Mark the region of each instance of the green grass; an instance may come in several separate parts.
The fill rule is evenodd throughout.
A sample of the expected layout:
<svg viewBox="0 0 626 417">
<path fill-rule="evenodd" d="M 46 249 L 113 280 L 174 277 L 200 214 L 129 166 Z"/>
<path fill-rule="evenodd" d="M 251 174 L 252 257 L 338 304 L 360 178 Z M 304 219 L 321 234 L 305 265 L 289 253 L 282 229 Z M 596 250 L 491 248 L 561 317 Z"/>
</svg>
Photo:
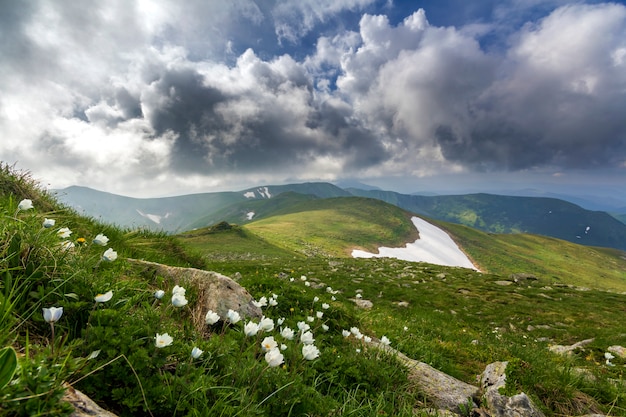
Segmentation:
<svg viewBox="0 0 626 417">
<path fill-rule="evenodd" d="M 626 252 L 614 249 L 589 247 L 543 236 L 526 234 L 492 234 L 479 231 L 465 226 L 440 222 L 434 222 L 449 231 L 457 242 L 474 262 L 478 264 L 481 270 L 505 276 L 515 273 L 528 273 L 536 275 L 543 284 L 550 285 L 556 283 L 622 292 L 626 291 Z"/>
<path fill-rule="evenodd" d="M 175 237 L 141 231 L 122 230 L 78 215 L 46 196 L 27 175 L 0 169 L 0 273 L 3 278 L 0 285 L 0 348 L 11 345 L 18 353 L 19 368 L 11 382 L 0 391 L 0 415 L 68 415 L 71 410 L 59 400 L 67 381 L 121 416 L 180 416 L 225 415 L 296 416 L 383 415 L 410 416 L 429 405 L 395 358 L 371 348 L 352 337 L 343 337 L 341 331 L 356 325 L 364 335 L 390 338 L 393 348 L 471 384 L 491 361 L 510 360 L 508 392 L 525 391 L 548 416 L 581 415 L 592 411 L 626 416 L 625 359 L 614 359 L 615 366 L 606 366 L 603 354 L 610 345 L 626 345 L 623 323 L 626 295 L 593 289 L 585 291 L 563 285 L 585 279 L 571 267 L 556 286 L 539 272 L 528 269 L 534 258 L 524 262 L 521 251 L 535 252 L 554 263 L 550 268 L 563 268 L 568 263 L 550 251 L 565 252 L 579 264 L 589 264 L 585 272 L 615 269 L 605 260 L 619 258 L 619 252 L 591 249 L 592 253 L 531 237 L 516 236 L 516 240 L 489 240 L 467 230 L 450 228 L 467 251 L 503 266 L 503 274 L 479 273 L 471 270 L 386 259 L 353 259 L 345 254 L 348 246 L 393 246 L 416 238 L 406 213 L 369 200 L 355 200 L 359 205 L 317 200 L 243 228 L 223 225 Z M 174 283 L 125 261 L 125 257 L 209 269 L 228 275 L 241 275 L 239 282 L 257 299 L 276 294 L 278 305 L 264 307 L 264 315 L 291 327 L 322 312 L 311 324 L 321 356 L 313 361 L 302 360 L 300 341 L 281 340 L 276 330 L 254 337 L 245 337 L 242 323 L 213 325 L 199 330 L 192 325 L 191 307 L 175 308 L 169 303 Z M 286 344 L 284 367 L 268 368 L 259 341 L 270 334 Z M 58 227 L 71 227 L 74 249 L 63 251 L 55 229 L 42 229 L 43 217 L 56 218 Z M 97 233 L 106 233 L 121 258 L 114 262 L 100 262 L 103 249 L 90 242 Z M 570 344 L 591 337 L 595 341 L 567 358 L 549 353 L 550 344 Z M 505 286 L 497 284 L 512 272 L 535 272 L 540 280 Z M 42 307 L 64 307 L 63 317 L 52 328 L 41 316 Z M 168 332 L 175 342 L 161 349 L 154 346 L 154 335 Z M 34 209 L 20 212 L 15 209 L 22 198 L 33 198 Z M 374 304 L 370 310 L 357 308 L 354 301 L 357 293 Z M 189 307 L 201 302 L 197 290 L 187 285 Z M 113 290 L 111 301 L 96 305 L 94 295 Z M 189 357 L 194 345 L 205 351 L 199 359 Z M 158 288 L 167 292 L 160 302 L 152 296 Z M 312 242 L 299 229 L 318 234 Z M 598 282 L 604 285 L 616 280 L 609 275 Z M 520 254 L 513 258 L 505 248 Z"/>
<path fill-rule="evenodd" d="M 236 225 L 229 225 L 225 222 L 214 226 L 188 232 L 179 235 L 180 240 L 184 242 L 185 246 L 197 252 L 201 252 L 205 259 L 210 260 L 222 260 L 259 259 L 271 258 L 272 259 L 292 257 L 298 255 L 270 243 L 245 229 Z"/>
<path fill-rule="evenodd" d="M 247 224 L 245 228 L 274 245 L 309 256 L 349 256 L 353 249 L 363 249 L 375 252 L 379 246 L 400 246 L 409 241 L 414 241 L 418 236 L 407 212 L 378 200 L 354 197 L 316 200 L 290 207 L 283 213 L 278 212 L 274 216 Z"/>
</svg>

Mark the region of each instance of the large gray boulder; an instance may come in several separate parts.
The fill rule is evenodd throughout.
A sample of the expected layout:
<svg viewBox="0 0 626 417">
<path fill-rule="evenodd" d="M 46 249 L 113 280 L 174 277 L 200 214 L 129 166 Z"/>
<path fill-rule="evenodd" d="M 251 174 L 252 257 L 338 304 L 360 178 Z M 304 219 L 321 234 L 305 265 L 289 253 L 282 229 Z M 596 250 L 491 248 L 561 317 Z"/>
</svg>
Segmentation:
<svg viewBox="0 0 626 417">
<path fill-rule="evenodd" d="M 453 412 L 459 414 L 464 412 L 463 408 L 469 404 L 472 407 L 476 407 L 475 401 L 479 396 L 479 388 L 459 380 L 436 369 L 425 363 L 410 358 L 395 349 L 376 340 L 372 340 L 370 343 L 377 348 L 394 354 L 398 359 L 402 363 L 408 368 L 409 376 L 409 380 L 415 384 L 418 391 L 424 395 L 435 407 L 441 410 L 448 410 Z"/>
<path fill-rule="evenodd" d="M 208 310 L 212 310 L 224 318 L 230 308 L 244 317 L 255 318 L 262 318 L 262 310 L 253 304 L 254 299 L 245 288 L 232 279 L 216 272 L 192 268 L 176 267 L 141 260 L 127 259 L 130 263 L 143 268 L 142 274 L 151 274 L 165 278 L 173 284 L 184 286 L 192 286 L 197 290 L 198 300 L 194 305 L 190 305 L 194 325 L 201 333 L 206 329 L 205 316 Z"/>
</svg>

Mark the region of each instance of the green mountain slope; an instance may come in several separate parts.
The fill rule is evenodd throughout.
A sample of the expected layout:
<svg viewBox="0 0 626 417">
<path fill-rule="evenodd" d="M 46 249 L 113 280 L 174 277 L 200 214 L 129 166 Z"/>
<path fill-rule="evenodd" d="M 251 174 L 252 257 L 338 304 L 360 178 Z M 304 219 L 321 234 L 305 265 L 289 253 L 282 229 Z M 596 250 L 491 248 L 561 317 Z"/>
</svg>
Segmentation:
<svg viewBox="0 0 626 417">
<path fill-rule="evenodd" d="M 536 197 L 519 197 L 482 194 L 475 194 L 451 196 L 428 196 L 408 195 L 385 191 L 349 189 L 355 195 L 380 199 L 412 212 L 440 220 L 467 225 L 484 231 L 496 233 L 528 233 L 554 237 L 576 243 L 592 246 L 611 247 L 626 250 L 626 225 L 606 213 L 586 210 L 574 204 L 557 199 Z"/>
<path fill-rule="evenodd" d="M 433 222 L 448 231 L 457 243 L 482 271 L 505 276 L 520 273 L 534 274 L 544 282 L 610 290 L 622 292 L 626 291 L 626 252 L 615 249 L 585 246 L 554 238 L 529 234 L 497 234 L 487 233 L 462 225 L 437 221 Z"/>
<path fill-rule="evenodd" d="M 380 246 L 401 246 L 410 241 L 414 241 L 418 235 L 411 221 L 409 213 L 397 207 L 378 200 L 354 197 L 343 197 L 341 198 L 318 199 L 297 203 L 274 212 L 272 216 L 247 224 L 245 228 L 253 232 L 264 239 L 278 246 L 310 255 L 315 254 L 324 255 L 345 256 L 354 248 L 369 250 L 375 250 Z"/>
<path fill-rule="evenodd" d="M 304 203 L 319 198 L 311 194 L 301 194 L 291 191 L 286 191 L 272 198 L 250 199 L 234 203 L 220 210 L 211 213 L 198 219 L 189 225 L 194 229 L 201 228 L 223 221 L 236 224 L 243 224 L 272 215 L 294 205 L 302 202 Z"/>
<path fill-rule="evenodd" d="M 175 232 L 189 230 L 197 219 L 211 212 L 215 212 L 235 202 L 247 200 L 240 192 L 226 192 L 195 194 L 172 197 L 140 199 L 116 195 L 84 187 L 73 186 L 55 192 L 57 198 L 63 203 L 76 209 L 79 213 L 96 218 L 104 222 L 131 228 L 145 228 L 156 231 Z"/>
</svg>

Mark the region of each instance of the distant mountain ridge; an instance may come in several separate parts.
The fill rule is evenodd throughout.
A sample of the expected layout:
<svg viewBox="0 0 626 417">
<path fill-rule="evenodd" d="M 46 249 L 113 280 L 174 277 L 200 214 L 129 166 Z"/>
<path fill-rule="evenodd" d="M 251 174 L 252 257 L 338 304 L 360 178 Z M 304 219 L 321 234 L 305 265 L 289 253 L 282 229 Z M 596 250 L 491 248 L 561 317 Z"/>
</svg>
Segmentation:
<svg viewBox="0 0 626 417">
<path fill-rule="evenodd" d="M 556 198 L 507 196 L 487 194 L 447 195 L 436 196 L 410 195 L 374 189 L 341 188 L 329 183 L 312 182 L 274 186 L 260 186 L 236 192 L 222 192 L 195 194 L 172 197 L 141 199 L 119 196 L 83 187 L 70 187 L 56 192 L 59 200 L 86 215 L 129 228 L 145 228 L 174 233 L 200 228 L 223 221 L 232 223 L 243 224 L 266 217 L 306 200 L 356 196 L 377 199 L 397 206 L 410 212 L 439 220 L 467 225 L 490 233 L 528 233 L 549 236 L 585 245 L 608 247 L 626 250 L 626 225 L 605 212 L 586 210 L 577 205 Z"/>
</svg>

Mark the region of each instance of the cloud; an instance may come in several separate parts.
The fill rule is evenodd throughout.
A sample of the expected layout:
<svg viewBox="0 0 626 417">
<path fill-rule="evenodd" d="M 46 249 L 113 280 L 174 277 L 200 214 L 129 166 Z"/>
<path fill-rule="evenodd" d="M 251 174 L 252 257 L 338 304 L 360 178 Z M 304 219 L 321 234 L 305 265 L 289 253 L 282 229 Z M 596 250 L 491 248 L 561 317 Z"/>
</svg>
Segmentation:
<svg viewBox="0 0 626 417">
<path fill-rule="evenodd" d="M 614 4 L 593 5 L 580 5 L 566 6 L 558 9 L 535 25 L 527 25 L 516 36 L 506 58 L 499 66 L 499 77 L 472 103 L 474 114 L 465 131 L 445 122 L 438 128 L 437 141 L 446 157 L 476 166 L 513 169 L 521 169 L 541 165 L 553 164 L 566 168 L 588 168 L 615 166 L 626 150 L 626 122 L 618 110 L 626 106 L 626 63 L 617 58 L 626 46 L 626 7 Z"/>
<path fill-rule="evenodd" d="M 0 75 L 0 136 L 0 159 L 33 167 L 58 187 L 80 182 L 108 190 L 113 186 L 135 192 L 152 183 L 171 191 L 183 187 L 199 188 L 221 184 L 232 190 L 234 182 L 333 179 L 345 176 L 390 177 L 421 176 L 465 171 L 522 170 L 550 167 L 559 172 L 570 168 L 622 167 L 626 156 L 626 126 L 622 116 L 626 103 L 626 6 L 611 3 L 563 5 L 558 1 L 525 7 L 524 17 L 543 9 L 543 18 L 501 29 L 514 19 L 515 1 L 493 7 L 494 22 L 471 22 L 462 27 L 432 25 L 421 8 L 394 24 L 387 16 L 363 13 L 356 27 L 347 18 L 381 5 L 374 0 L 256 2 L 244 0 L 221 2 L 158 0 L 129 3 L 121 1 L 77 5 L 43 0 L 2 8 L 0 15 Z M 501 49 L 485 47 L 483 39 L 503 34 Z M 296 46 L 314 37 L 316 42 L 295 54 Z"/>
</svg>

